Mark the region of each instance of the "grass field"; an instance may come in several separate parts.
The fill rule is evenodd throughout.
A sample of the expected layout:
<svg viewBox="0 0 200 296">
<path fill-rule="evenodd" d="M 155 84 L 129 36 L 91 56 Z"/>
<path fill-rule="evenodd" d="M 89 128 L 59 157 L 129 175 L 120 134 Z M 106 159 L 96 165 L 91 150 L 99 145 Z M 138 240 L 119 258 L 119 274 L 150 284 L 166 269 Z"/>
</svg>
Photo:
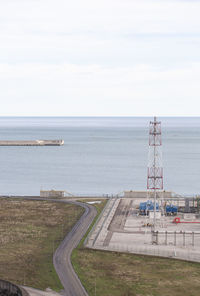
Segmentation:
<svg viewBox="0 0 200 296">
<path fill-rule="evenodd" d="M 1 199 L 0 202 L 0 278 L 6 280 L 19 284 L 30 286 L 35 288 L 44 289 L 48 287 L 54 290 L 59 291 L 62 287 L 53 266 L 52 259 L 53 253 L 65 235 L 72 227 L 84 211 L 81 207 L 73 205 L 40 201 L 32 201 Z"/>
<path fill-rule="evenodd" d="M 131 254 L 127 254 L 115 252 L 110 252 L 94 250 L 84 248 L 82 242 L 77 249 L 73 253 L 72 259 L 74 267 L 90 296 L 146 296 L 200 296 L 200 264 L 183 261 L 147 256 L 140 256 Z M 100 213 L 102 205 L 96 205 Z"/>
</svg>

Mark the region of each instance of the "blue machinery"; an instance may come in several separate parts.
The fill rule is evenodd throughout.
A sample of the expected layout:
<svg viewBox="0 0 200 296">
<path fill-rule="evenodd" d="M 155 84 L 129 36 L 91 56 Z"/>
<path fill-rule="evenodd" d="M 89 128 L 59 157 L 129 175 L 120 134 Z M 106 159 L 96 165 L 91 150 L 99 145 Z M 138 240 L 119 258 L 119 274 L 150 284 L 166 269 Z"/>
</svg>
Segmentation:
<svg viewBox="0 0 200 296">
<path fill-rule="evenodd" d="M 149 213 L 149 211 L 154 211 L 154 203 L 150 200 L 146 201 L 148 202 L 141 202 L 139 207 L 139 211 L 140 215 L 148 215 Z M 178 211 L 178 207 L 172 204 L 168 205 L 165 206 L 165 211 L 166 215 L 176 215 Z M 156 211 L 159 211 L 159 206 L 157 202 L 156 205 Z"/>
<path fill-rule="evenodd" d="M 170 204 L 171 205 L 166 205 L 165 210 L 166 214 L 169 215 L 176 215 L 178 211 L 178 207 L 174 205 Z"/>
<path fill-rule="evenodd" d="M 154 211 L 154 203 L 150 200 L 146 201 L 148 202 L 141 202 L 139 208 L 140 215 L 148 215 L 149 213 L 149 211 Z M 156 211 L 159 211 L 159 207 L 157 202 L 156 205 Z"/>
</svg>

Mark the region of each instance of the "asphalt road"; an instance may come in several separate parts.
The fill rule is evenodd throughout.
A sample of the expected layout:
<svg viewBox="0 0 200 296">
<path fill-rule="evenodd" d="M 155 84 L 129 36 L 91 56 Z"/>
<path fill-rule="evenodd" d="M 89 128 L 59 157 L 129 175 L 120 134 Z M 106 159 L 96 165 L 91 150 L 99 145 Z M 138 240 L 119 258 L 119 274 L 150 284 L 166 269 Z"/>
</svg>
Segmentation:
<svg viewBox="0 0 200 296">
<path fill-rule="evenodd" d="M 74 226 L 71 231 L 70 231 L 54 253 L 53 260 L 54 266 L 62 284 L 64 288 L 66 296 L 83 296 L 88 295 L 81 283 L 71 264 L 71 254 L 74 248 L 76 248 L 78 244 L 88 229 L 93 220 L 97 213 L 95 208 L 91 205 L 73 201 L 74 202 L 69 202 L 84 207 L 85 211 L 79 220 Z"/>
</svg>

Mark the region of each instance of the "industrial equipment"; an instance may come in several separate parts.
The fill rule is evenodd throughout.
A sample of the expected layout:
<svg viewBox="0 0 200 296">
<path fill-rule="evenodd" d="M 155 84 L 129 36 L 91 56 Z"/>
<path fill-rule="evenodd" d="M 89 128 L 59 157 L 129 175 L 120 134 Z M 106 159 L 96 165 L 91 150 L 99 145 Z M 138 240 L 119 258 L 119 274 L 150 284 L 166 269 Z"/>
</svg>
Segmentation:
<svg viewBox="0 0 200 296">
<path fill-rule="evenodd" d="M 166 205 L 165 209 L 166 215 L 176 215 L 178 211 L 178 207 L 172 204 L 168 205 Z"/>
<path fill-rule="evenodd" d="M 149 211 L 154 211 L 154 203 L 150 200 L 146 201 L 148 202 L 141 202 L 139 207 L 139 211 L 140 215 L 149 215 Z M 157 202 L 156 204 L 156 211 L 160 210 L 159 209 L 159 206 Z"/>
<path fill-rule="evenodd" d="M 176 217 L 175 219 L 174 217 L 173 223 L 177 224 L 180 223 L 200 223 L 200 221 L 182 221 L 181 222 L 180 217 Z"/>
</svg>

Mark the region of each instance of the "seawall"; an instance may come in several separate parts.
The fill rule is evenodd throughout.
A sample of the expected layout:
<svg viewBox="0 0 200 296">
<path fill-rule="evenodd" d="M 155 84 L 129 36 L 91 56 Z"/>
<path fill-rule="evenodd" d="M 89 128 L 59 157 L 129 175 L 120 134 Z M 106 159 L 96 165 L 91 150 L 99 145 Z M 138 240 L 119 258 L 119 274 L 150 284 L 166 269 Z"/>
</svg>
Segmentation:
<svg viewBox="0 0 200 296">
<path fill-rule="evenodd" d="M 7 140 L 5 141 L 0 141 L 0 146 L 60 146 L 64 145 L 64 140 L 39 140 L 21 141 L 17 141 L 19 140 L 13 141 Z"/>
</svg>

